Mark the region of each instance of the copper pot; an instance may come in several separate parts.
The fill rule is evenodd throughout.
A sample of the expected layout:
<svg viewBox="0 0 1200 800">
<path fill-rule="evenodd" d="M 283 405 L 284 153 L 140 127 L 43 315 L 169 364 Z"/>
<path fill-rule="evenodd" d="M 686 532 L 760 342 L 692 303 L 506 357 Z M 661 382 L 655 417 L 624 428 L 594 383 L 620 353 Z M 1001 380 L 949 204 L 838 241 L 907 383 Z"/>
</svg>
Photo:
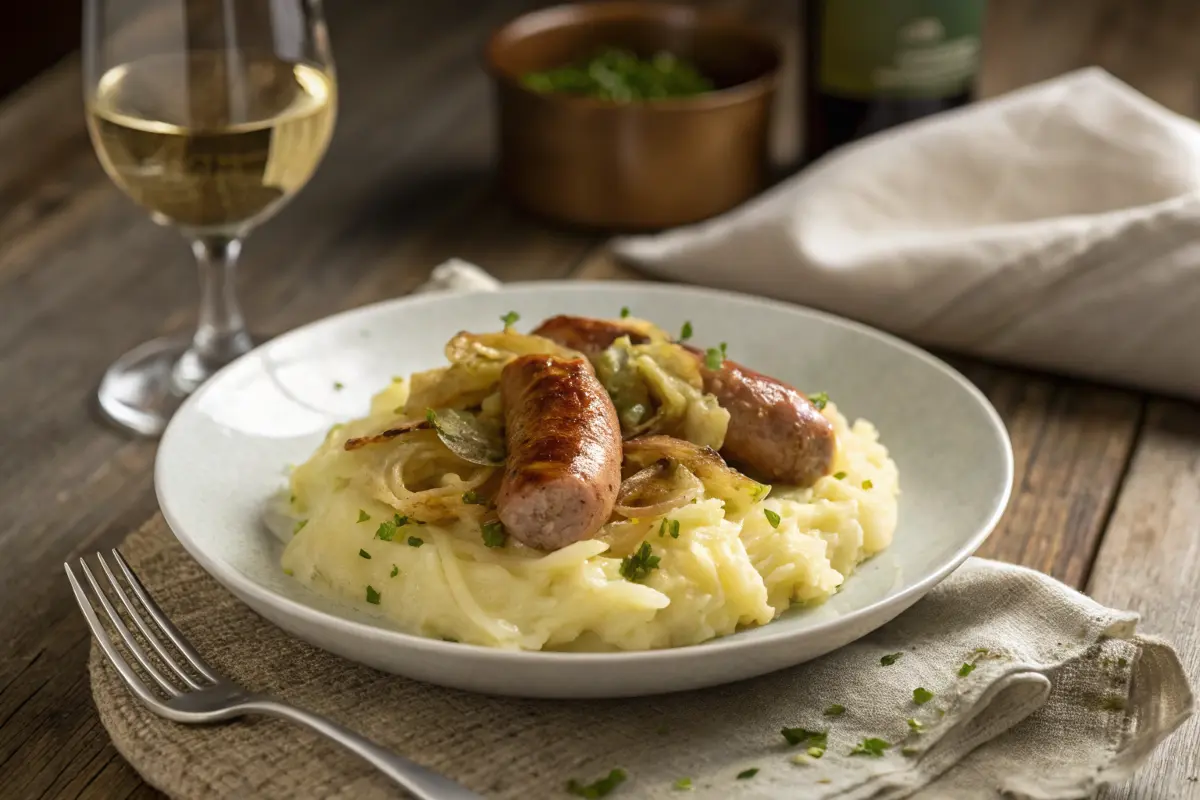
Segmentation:
<svg viewBox="0 0 1200 800">
<path fill-rule="evenodd" d="M 770 116 L 782 55 L 775 38 L 732 18 L 687 7 L 633 2 L 601 2 L 557 6 L 522 15 L 494 32 L 487 46 L 487 64 L 495 86 L 499 121 L 499 168 L 502 184 L 519 204 L 539 215 L 578 226 L 612 230 L 656 229 L 698 221 L 730 209 L 762 190 L 767 180 Z M 718 88 L 693 97 L 619 103 L 560 93 L 540 93 L 523 87 L 521 76 L 587 58 L 605 46 L 625 47 L 645 56 L 664 50 L 692 61 Z"/>
</svg>

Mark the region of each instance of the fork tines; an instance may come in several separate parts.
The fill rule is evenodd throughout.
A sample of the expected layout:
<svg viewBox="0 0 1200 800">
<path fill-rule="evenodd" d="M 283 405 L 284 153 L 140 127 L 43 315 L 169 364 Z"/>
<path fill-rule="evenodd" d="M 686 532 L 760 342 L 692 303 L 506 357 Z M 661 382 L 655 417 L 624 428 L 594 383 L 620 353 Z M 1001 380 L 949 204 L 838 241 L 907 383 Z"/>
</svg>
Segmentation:
<svg viewBox="0 0 1200 800">
<path fill-rule="evenodd" d="M 111 555 L 126 584 L 117 578 L 103 554 L 97 552 L 96 559 L 104 574 L 99 580 L 84 559 L 80 559 L 79 566 L 99 603 L 98 611 L 69 563 L 63 564 L 78 603 L 102 650 L 132 691 L 146 703 L 162 705 L 164 695 L 168 700 L 189 691 L 203 689 L 219 682 L 219 678 L 194 650 L 156 604 L 117 550 L 113 548 Z M 154 683 L 147 685 L 110 637 L 107 627 L 115 629 L 127 650 Z M 126 626 L 125 618 L 132 621 L 141 635 L 141 640 Z M 150 657 L 145 648 L 149 648 L 158 658 Z M 126 586 L 137 599 L 137 604 L 132 600 Z M 120 608 L 114 608 L 113 596 Z M 155 684 L 162 694 L 153 689 Z"/>
</svg>

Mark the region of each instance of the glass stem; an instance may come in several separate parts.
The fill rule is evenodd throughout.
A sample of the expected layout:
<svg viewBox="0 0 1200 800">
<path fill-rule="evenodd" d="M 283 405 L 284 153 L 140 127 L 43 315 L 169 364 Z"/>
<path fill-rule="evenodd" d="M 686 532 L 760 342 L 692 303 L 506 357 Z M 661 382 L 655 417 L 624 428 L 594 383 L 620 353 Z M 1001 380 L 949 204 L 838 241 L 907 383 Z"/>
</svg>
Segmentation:
<svg viewBox="0 0 1200 800">
<path fill-rule="evenodd" d="M 192 240 L 192 249 L 197 261 L 200 275 L 201 297 L 198 325 L 191 346 L 181 359 L 175 370 L 175 379 L 181 389 L 188 393 L 226 364 L 250 350 L 253 345 L 236 296 L 236 264 L 242 247 L 240 239 L 229 237 L 207 236 Z"/>
</svg>

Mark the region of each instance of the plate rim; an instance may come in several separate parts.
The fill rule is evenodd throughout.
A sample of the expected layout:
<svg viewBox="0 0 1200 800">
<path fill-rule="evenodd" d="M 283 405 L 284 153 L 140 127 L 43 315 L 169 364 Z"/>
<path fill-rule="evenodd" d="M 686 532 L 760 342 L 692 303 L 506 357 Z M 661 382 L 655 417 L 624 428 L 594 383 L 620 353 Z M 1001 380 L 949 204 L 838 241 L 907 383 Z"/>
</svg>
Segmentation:
<svg viewBox="0 0 1200 800">
<path fill-rule="evenodd" d="M 767 646 L 788 638 L 819 637 L 898 608 L 906 610 L 963 564 L 991 535 L 1006 511 L 1014 488 L 1015 462 L 1011 439 L 1002 418 L 983 392 L 953 366 L 918 346 L 878 328 L 819 309 L 745 293 L 692 285 L 653 281 L 560 280 L 506 282 L 494 289 L 442 290 L 408 294 L 350 308 L 313 320 L 262 343 L 216 372 L 178 407 L 164 432 L 155 456 L 154 487 L 159 509 L 174 537 L 208 573 L 234 595 L 246 594 L 280 612 L 299 618 L 308 626 L 341 628 L 341 633 L 454 659 L 468 656 L 506 667 L 534 660 L 544 665 L 567 664 L 596 666 L 641 661 L 662 663 L 702 656 L 717 656 L 747 647 Z M 164 500 L 163 455 L 184 418 L 225 375 L 269 348 L 307 334 L 314 328 L 349 321 L 387 307 L 421 305 L 453 298 L 558 289 L 578 290 L 596 284 L 609 288 L 655 294 L 692 294 L 722 301 L 732 299 L 816 319 L 883 340 L 948 376 L 982 408 L 1000 442 L 1004 465 L 1004 485 L 987 519 L 944 564 L 908 588 L 807 628 L 770 630 L 771 622 L 756 629 L 764 632 L 751 641 L 727 634 L 692 645 L 645 650 L 589 652 L 502 649 L 461 642 L 447 642 L 334 615 L 274 592 L 243 575 L 237 568 L 209 558 Z"/>
</svg>

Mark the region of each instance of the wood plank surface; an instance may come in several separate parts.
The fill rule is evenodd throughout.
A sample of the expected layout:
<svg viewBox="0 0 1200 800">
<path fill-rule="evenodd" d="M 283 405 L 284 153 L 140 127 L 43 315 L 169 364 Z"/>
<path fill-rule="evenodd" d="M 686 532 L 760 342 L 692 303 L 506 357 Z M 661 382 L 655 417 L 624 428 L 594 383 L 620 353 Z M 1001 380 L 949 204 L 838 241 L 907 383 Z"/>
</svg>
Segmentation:
<svg viewBox="0 0 1200 800">
<path fill-rule="evenodd" d="M 97 423 L 88 402 L 105 365 L 126 349 L 153 336 L 188 332 L 195 315 L 195 282 L 189 254 L 177 234 L 155 227 L 114 188 L 96 164 L 81 118 L 78 62 L 70 60 L 0 105 L 0 148 L 10 156 L 0 166 L 0 559 L 0 781 L 0 797 L 155 797 L 115 752 L 93 709 L 85 671 L 88 635 L 61 574 L 61 561 L 113 544 L 155 512 L 151 480 L 154 444 L 126 439 Z M 331 151 L 312 183 L 282 214 L 249 239 L 240 286 L 248 317 L 262 332 L 280 332 L 333 312 L 409 291 L 438 262 L 452 255 L 475 260 L 504 280 L 565 277 L 608 278 L 628 275 L 589 236 L 553 230 L 506 207 L 490 186 L 492 121 L 478 52 L 488 29 L 534 2 L 404 3 L 341 0 L 327 5 L 341 83 L 341 116 Z M 1200 424 L 1193 409 L 1154 401 L 1143 428 L 1144 398 L 1132 393 L 955 359 L 996 404 L 1012 433 L 1019 466 L 1014 500 L 984 554 L 1034 566 L 1091 591 L 1104 602 L 1138 608 L 1146 614 L 1145 627 L 1185 644 L 1193 675 L 1197 667 L 1195 562 Z M 1100 64 L 1172 108 L 1195 115 L 1200 94 L 1195 43 L 1200 40 L 1200 4 L 1185 0 L 991 0 L 985 46 L 984 94 L 993 94 L 1088 64 Z M 1110 796 L 1126 798 L 1186 797 L 1188 775 L 1196 775 L 1196 725 L 1190 725 L 1135 781 Z M 796 6 L 780 0 L 724 0 L 786 33 L 794 67 Z M 794 152 L 795 94 L 781 102 L 778 153 Z"/>
<path fill-rule="evenodd" d="M 1168 637 L 1182 655 L 1186 672 L 1194 678 L 1200 674 L 1200 454 L 1200 408 L 1175 402 L 1155 401 L 1150 404 L 1145 429 L 1137 447 L 1125 485 L 1087 586 L 1088 593 L 1102 603 L 1142 613 L 1141 631 Z M 1194 718 L 1154 753 L 1151 760 L 1134 779 L 1121 786 L 1108 788 L 1101 795 L 1107 800 L 1162 800 L 1200 797 L 1200 726 Z"/>
</svg>

